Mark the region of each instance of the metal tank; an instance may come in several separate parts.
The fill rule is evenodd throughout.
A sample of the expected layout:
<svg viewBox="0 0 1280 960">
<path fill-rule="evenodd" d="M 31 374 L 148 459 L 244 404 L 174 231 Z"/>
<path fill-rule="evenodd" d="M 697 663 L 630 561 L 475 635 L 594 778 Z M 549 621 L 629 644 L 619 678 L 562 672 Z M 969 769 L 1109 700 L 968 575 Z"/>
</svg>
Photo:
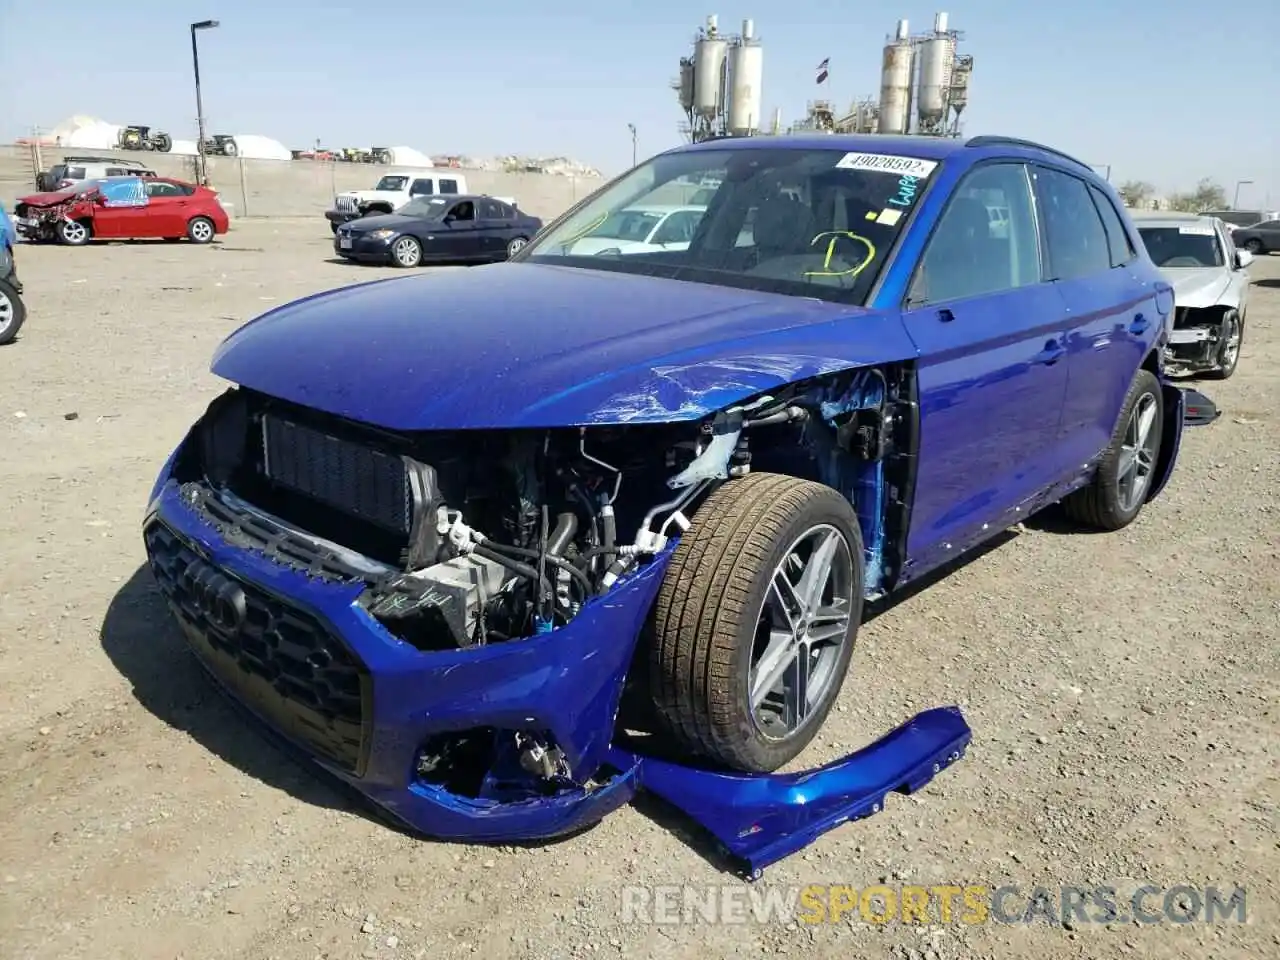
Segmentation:
<svg viewBox="0 0 1280 960">
<path fill-rule="evenodd" d="M 763 48 L 754 36 L 754 26 L 752 20 L 744 20 L 741 41 L 730 48 L 728 55 L 728 72 L 729 94 L 727 108 L 727 131 L 737 137 L 757 132 L 761 126 L 763 58 Z"/>
<path fill-rule="evenodd" d="M 935 21 L 934 36 L 922 43 L 918 90 L 917 112 L 922 126 L 934 126 L 945 117 L 951 73 L 955 52 L 955 39 L 947 34 L 947 13 L 937 13 Z"/>
<path fill-rule="evenodd" d="M 724 102 L 724 74 L 729 42 L 718 34 L 717 19 L 714 15 L 707 17 L 706 34 L 695 42 L 693 107 L 695 112 L 705 117 L 715 117 L 720 111 Z"/>
<path fill-rule="evenodd" d="M 694 64 L 692 58 L 681 58 L 677 91 L 680 104 L 683 110 L 690 113 L 693 109 L 694 99 Z"/>
<path fill-rule="evenodd" d="M 904 134 L 908 128 L 913 56 L 913 52 L 908 33 L 908 20 L 899 20 L 895 39 L 884 48 L 879 113 L 877 129 L 880 134 Z"/>
<path fill-rule="evenodd" d="M 973 67 L 973 56 L 956 56 L 956 61 L 951 73 L 950 90 L 948 101 L 951 109 L 957 116 L 966 108 L 969 100 L 969 94 L 971 75 Z"/>
</svg>

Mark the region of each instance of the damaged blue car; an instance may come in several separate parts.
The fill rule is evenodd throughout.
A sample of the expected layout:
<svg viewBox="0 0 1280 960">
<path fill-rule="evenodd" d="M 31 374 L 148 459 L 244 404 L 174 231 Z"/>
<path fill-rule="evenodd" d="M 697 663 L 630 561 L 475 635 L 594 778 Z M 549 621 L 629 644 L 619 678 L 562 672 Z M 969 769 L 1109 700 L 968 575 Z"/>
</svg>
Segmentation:
<svg viewBox="0 0 1280 960">
<path fill-rule="evenodd" d="M 782 775 L 824 724 L 849 673 L 864 605 L 903 588 L 1051 503 L 1089 528 L 1124 528 L 1166 484 L 1178 451 L 1185 402 L 1158 367 L 1172 296 L 1110 186 L 1086 165 L 1047 147 L 1015 139 L 809 136 L 715 140 L 677 148 L 639 165 L 566 212 L 506 264 L 334 289 L 275 309 L 242 326 L 219 347 L 211 369 L 234 386 L 214 401 L 165 465 L 150 498 L 143 529 L 150 566 L 190 644 L 211 674 L 269 727 L 402 823 L 432 836 L 500 841 L 560 835 L 593 823 L 647 788 L 685 809 L 753 873 L 840 823 L 879 811 L 888 792 L 915 789 L 962 755 L 971 731 L 953 706 L 924 712 L 859 752 L 814 770 Z M 625 225 L 649 208 L 684 206 L 714 184 L 686 244 L 633 243 Z"/>
</svg>

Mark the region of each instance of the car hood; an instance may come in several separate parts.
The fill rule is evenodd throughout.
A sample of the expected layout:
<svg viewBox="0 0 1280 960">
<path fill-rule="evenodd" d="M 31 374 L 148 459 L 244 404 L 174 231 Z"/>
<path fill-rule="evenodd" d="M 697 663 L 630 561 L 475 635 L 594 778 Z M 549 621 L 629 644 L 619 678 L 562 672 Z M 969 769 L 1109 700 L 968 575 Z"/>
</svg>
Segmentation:
<svg viewBox="0 0 1280 960">
<path fill-rule="evenodd" d="M 1176 307 L 1196 308 L 1217 305 L 1231 284 L 1231 271 L 1221 267 L 1209 268 L 1162 268 L 1161 272 L 1174 289 Z"/>
<path fill-rule="evenodd" d="M 59 191 L 57 192 L 43 192 L 30 195 L 19 198 L 16 203 L 39 207 L 51 206 L 70 201 L 76 197 L 75 193 L 68 191 Z"/>
<path fill-rule="evenodd" d="M 359 235 L 380 229 L 404 230 L 408 225 L 424 222 L 422 218 L 393 214 L 383 214 L 370 217 L 363 217 L 343 225 L 342 231 Z"/>
<path fill-rule="evenodd" d="M 272 310 L 232 333 L 217 349 L 211 370 L 218 376 L 269 395 L 354 420 L 399 430 L 565 426 L 690 420 L 790 382 L 874 362 L 916 355 L 899 315 L 802 298 L 694 283 L 559 266 L 504 264 L 377 281 L 322 293 Z"/>
</svg>

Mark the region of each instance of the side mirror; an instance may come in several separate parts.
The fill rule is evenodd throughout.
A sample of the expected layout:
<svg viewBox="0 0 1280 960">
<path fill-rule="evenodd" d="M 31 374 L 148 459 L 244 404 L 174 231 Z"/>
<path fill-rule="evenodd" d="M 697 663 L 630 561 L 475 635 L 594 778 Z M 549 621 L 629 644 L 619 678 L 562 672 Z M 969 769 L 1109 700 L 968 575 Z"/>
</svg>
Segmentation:
<svg viewBox="0 0 1280 960">
<path fill-rule="evenodd" d="M 1236 269 L 1246 269 L 1253 261 L 1253 254 L 1247 250 L 1237 250 L 1235 256 L 1235 262 Z"/>
</svg>

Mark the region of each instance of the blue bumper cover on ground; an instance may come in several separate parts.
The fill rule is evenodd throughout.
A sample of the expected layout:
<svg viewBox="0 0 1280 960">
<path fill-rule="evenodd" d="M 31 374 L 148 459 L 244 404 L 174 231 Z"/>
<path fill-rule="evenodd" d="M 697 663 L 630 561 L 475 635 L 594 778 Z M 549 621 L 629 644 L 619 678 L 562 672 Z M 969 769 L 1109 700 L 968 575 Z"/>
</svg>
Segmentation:
<svg viewBox="0 0 1280 960">
<path fill-rule="evenodd" d="M 270 728 L 391 815 L 418 832 L 441 838 L 507 842 L 554 837 L 585 827 L 630 801 L 637 790 L 646 787 L 682 809 L 714 834 L 750 873 L 802 847 L 838 824 L 879 810 L 888 791 L 917 788 L 963 753 L 970 731 L 956 708 L 927 711 L 860 752 L 814 771 L 795 775 L 733 775 L 680 766 L 611 746 L 623 684 L 644 619 L 669 561 L 670 549 L 583 609 L 570 625 L 513 643 L 441 652 L 423 652 L 396 638 L 356 603 L 364 585 L 321 579 L 229 542 L 210 520 L 186 503 L 166 470 L 154 492 L 144 525 L 151 564 L 191 646 L 216 680 Z M 432 738 L 481 728 L 546 734 L 562 749 L 578 783 L 522 796 L 489 776 L 476 795 L 463 795 L 420 776 L 422 746 Z M 236 584 L 249 598 L 251 657 L 237 660 L 200 612 L 183 605 L 179 581 L 207 590 L 210 584 Z M 348 713 L 339 734 L 334 732 L 333 688 L 339 688 Z M 316 649 L 297 645 L 313 641 L 311 634 L 326 636 Z"/>
</svg>

